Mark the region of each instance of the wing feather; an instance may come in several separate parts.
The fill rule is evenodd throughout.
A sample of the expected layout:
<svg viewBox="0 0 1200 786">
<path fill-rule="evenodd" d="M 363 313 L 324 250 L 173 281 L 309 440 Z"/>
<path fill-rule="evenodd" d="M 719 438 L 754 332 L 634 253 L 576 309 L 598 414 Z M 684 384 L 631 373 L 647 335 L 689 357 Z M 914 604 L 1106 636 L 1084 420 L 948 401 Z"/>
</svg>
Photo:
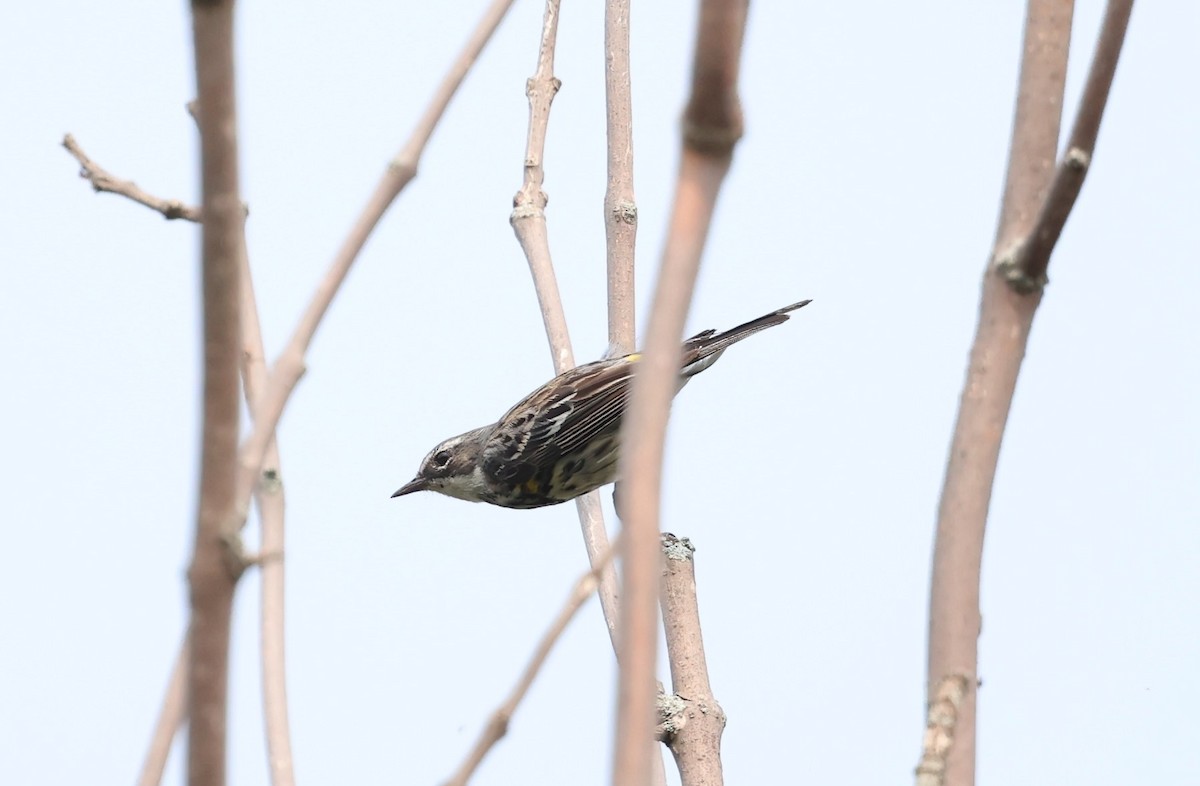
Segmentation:
<svg viewBox="0 0 1200 786">
<path fill-rule="evenodd" d="M 637 360 L 627 356 L 588 364 L 572 369 L 520 402 L 501 418 L 493 435 L 483 448 L 483 470 L 499 480 L 520 483 L 532 478 L 540 469 L 551 468 L 563 455 L 569 455 L 596 439 L 618 432 Z"/>
</svg>

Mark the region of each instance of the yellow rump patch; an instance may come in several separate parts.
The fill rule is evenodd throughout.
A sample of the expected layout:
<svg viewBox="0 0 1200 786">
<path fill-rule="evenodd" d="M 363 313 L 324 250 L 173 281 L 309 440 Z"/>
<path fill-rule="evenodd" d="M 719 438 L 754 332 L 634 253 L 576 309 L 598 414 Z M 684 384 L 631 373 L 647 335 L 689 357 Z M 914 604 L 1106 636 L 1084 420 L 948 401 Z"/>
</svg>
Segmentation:
<svg viewBox="0 0 1200 786">
<path fill-rule="evenodd" d="M 523 484 L 524 490 L 528 493 L 533 494 L 538 492 L 540 485 L 536 478 L 531 478 Z"/>
</svg>

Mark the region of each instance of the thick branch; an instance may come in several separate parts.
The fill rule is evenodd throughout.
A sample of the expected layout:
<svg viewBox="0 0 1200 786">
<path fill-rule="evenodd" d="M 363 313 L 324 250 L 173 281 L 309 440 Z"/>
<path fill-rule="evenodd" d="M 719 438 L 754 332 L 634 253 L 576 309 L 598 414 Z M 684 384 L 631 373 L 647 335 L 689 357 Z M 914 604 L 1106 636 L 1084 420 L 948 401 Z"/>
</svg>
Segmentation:
<svg viewBox="0 0 1200 786">
<path fill-rule="evenodd" d="M 635 314 L 635 246 L 637 227 L 637 211 L 633 186 L 633 153 L 629 31 L 630 0 L 609 0 L 606 6 L 605 24 L 608 180 L 604 204 L 607 255 L 608 315 L 608 336 L 611 355 L 632 353 L 636 347 Z"/>
<path fill-rule="evenodd" d="M 96 192 L 106 192 L 120 195 L 160 213 L 168 220 L 179 219 L 195 222 L 200 222 L 200 208 L 187 205 L 178 200 L 168 200 L 157 197 L 143 190 L 132 181 L 118 178 L 90 159 L 70 133 L 63 138 L 63 146 L 80 164 L 80 177 L 89 181 Z"/>
<path fill-rule="evenodd" d="M 240 341 L 238 252 L 243 219 L 238 192 L 237 150 L 233 52 L 233 1 L 192 3 L 201 146 L 204 369 L 203 423 L 199 511 L 193 559 L 189 572 L 191 608 L 190 638 L 188 779 L 191 786 L 223 786 L 225 778 L 228 654 L 233 596 L 238 573 L 231 569 L 228 557 L 235 521 Z"/>
<path fill-rule="evenodd" d="M 984 277 L 980 316 L 952 442 L 939 511 L 932 574 L 927 686 L 930 705 L 937 700 L 935 692 L 950 677 L 965 679 L 966 689 L 957 713 L 953 744 L 945 754 L 944 784 L 970 786 L 974 783 L 977 643 L 980 628 L 979 581 L 986 521 L 1001 442 L 1040 290 L 1024 294 L 1012 288 L 989 266 Z M 1021 241 L 1031 229 L 1050 182 L 1058 135 L 1072 13 L 1070 0 L 1030 0 L 1010 158 L 994 258 Z"/>
<path fill-rule="evenodd" d="M 614 539 L 613 547 L 601 553 L 592 568 L 579 579 L 560 612 L 540 641 L 524 671 L 507 699 L 493 714 L 470 753 L 453 776 L 446 782 L 446 786 L 465 786 L 492 747 L 506 735 L 509 723 L 517 708 L 528 691 L 552 649 L 578 610 L 598 587 L 600 576 L 609 566 L 618 540 Z"/>
<path fill-rule="evenodd" d="M 673 692 L 683 703 L 682 709 L 674 714 L 666 741 L 674 754 L 683 786 L 721 786 L 723 780 L 720 745 L 726 719 L 723 711 L 713 695 L 709 680 L 700 622 L 695 579 L 694 548 L 688 539 L 664 533 L 661 541 L 665 567 L 663 575 L 661 603 L 665 627 L 666 644 L 671 665 Z"/>
</svg>

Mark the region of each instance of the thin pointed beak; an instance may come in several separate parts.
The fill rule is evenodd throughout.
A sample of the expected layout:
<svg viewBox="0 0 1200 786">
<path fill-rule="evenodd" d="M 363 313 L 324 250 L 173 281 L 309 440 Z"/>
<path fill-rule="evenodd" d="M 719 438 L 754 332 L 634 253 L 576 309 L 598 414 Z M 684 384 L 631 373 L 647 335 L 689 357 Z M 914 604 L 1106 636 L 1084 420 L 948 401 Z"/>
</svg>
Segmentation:
<svg viewBox="0 0 1200 786">
<path fill-rule="evenodd" d="M 415 492 L 428 489 L 428 483 L 426 479 L 418 476 L 393 493 L 390 497 L 394 498 Z"/>
</svg>

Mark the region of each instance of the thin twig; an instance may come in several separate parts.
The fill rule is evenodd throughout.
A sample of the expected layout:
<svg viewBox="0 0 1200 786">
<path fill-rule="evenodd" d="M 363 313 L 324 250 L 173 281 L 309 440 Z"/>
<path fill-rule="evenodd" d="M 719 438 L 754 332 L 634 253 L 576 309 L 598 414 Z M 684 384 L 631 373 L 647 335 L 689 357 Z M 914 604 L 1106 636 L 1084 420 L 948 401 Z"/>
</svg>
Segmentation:
<svg viewBox="0 0 1200 786">
<path fill-rule="evenodd" d="M 292 391 L 304 372 L 306 351 L 328 308 L 369 236 L 399 193 L 416 176 L 420 157 L 429 138 L 461 82 L 514 0 L 494 0 L 440 85 L 431 103 L 408 141 L 390 163 L 327 271 L 287 345 L 275 362 L 259 406 L 255 409 L 253 430 L 242 444 L 238 461 L 238 513 L 240 524 L 245 522 L 251 497 L 263 466 L 266 450 Z"/>
<path fill-rule="evenodd" d="M 259 511 L 261 531 L 260 555 L 262 600 L 260 617 L 263 705 L 270 777 L 273 786 L 294 786 L 295 781 L 288 708 L 285 648 L 285 500 L 279 454 L 276 439 L 272 438 L 267 448 L 261 481 L 256 488 L 254 497 Z M 267 381 L 265 351 L 251 271 L 243 231 L 239 251 L 241 292 L 243 393 L 248 409 L 254 411 Z"/>
<path fill-rule="evenodd" d="M 606 6 L 605 24 L 608 181 L 604 204 L 607 255 L 608 317 L 608 335 L 611 355 L 632 353 L 636 347 L 635 314 L 635 251 L 637 227 L 637 210 L 633 186 L 633 151 L 630 53 L 629 35 L 630 0 L 609 0 Z"/>
<path fill-rule="evenodd" d="M 542 187 L 544 180 L 544 150 L 551 105 L 562 83 L 553 74 L 554 58 L 560 0 L 547 0 L 536 68 L 533 76 L 527 80 L 526 89 L 530 112 L 522 186 L 514 197 L 510 222 L 527 258 L 541 310 L 556 373 L 561 373 L 575 365 L 567 326 L 551 258 L 544 209 L 549 200 Z"/>
<path fill-rule="evenodd" d="M 529 100 L 530 116 L 524 165 L 523 185 L 514 197 L 510 222 L 527 259 L 538 299 L 556 373 L 560 373 L 575 366 L 569 334 L 551 257 L 544 209 L 548 201 L 542 186 L 544 179 L 544 149 L 551 104 L 562 82 L 552 75 L 560 0 L 547 0 L 535 73 L 527 82 L 526 91 Z M 597 492 L 593 492 L 575 500 L 589 562 L 594 566 L 598 558 L 608 550 L 609 541 Z M 602 573 L 598 589 L 602 610 L 614 648 L 618 613 L 616 575 L 611 567 Z"/>
<path fill-rule="evenodd" d="M 939 510 L 931 580 L 927 686 L 929 704 L 934 704 L 936 688 L 951 674 L 966 677 L 966 690 L 958 710 L 953 744 L 945 755 L 945 783 L 951 786 L 972 786 L 975 772 L 975 710 L 978 636 L 980 631 L 979 582 L 986 521 L 1001 442 L 1034 314 L 1041 298 L 1041 289 L 1023 292 L 1010 287 L 990 264 L 985 271 L 980 314 L 949 456 Z M 1070 0 L 1029 0 L 1022 61 L 1007 178 L 993 258 L 1023 242 L 1049 189 L 1057 145 L 1073 8 Z"/>
<path fill-rule="evenodd" d="M 723 778 L 719 743 L 727 720 L 711 689 L 702 636 L 695 579 L 694 548 L 688 539 L 664 533 L 660 543 L 666 568 L 663 572 L 661 604 L 674 693 L 683 703 L 682 716 L 670 721 L 672 730 L 666 740 L 674 755 L 684 785 L 722 786 Z"/>
<path fill-rule="evenodd" d="M 176 733 L 187 716 L 187 666 L 191 655 L 186 636 L 175 661 L 159 715 L 156 721 L 149 748 L 137 781 L 138 786 L 158 786 L 163 776 Z"/>
<path fill-rule="evenodd" d="M 89 181 L 96 192 L 101 193 L 106 192 L 120 195 L 145 206 L 163 215 L 167 220 L 180 219 L 195 222 L 200 222 L 201 212 L 199 208 L 187 205 L 180 201 L 159 198 L 143 190 L 132 181 L 119 178 L 112 174 L 88 157 L 71 134 L 65 134 L 62 145 L 80 164 L 80 177 Z"/>
<path fill-rule="evenodd" d="M 1005 270 L 1010 285 L 1019 287 L 1044 287 L 1051 254 L 1079 195 L 1091 163 L 1099 130 L 1132 11 L 1133 0 L 1109 0 L 1085 86 L 1065 153 L 1058 164 L 1049 188 L 1027 240 L 1020 248 L 1019 263 Z M 1011 271 L 1019 271 L 1020 275 L 1012 276 Z"/>
<path fill-rule="evenodd" d="M 495 711 L 482 731 L 476 743 L 454 775 L 446 782 L 446 786 L 464 786 L 490 750 L 507 732 L 509 723 L 520 703 L 528 691 L 552 649 L 576 613 L 597 588 L 601 574 L 610 564 L 619 539 L 614 538 L 612 546 L 599 555 L 597 561 L 577 582 L 558 615 L 543 636 L 509 696 Z"/>
<path fill-rule="evenodd" d="M 240 317 L 238 251 L 244 218 L 239 201 L 233 47 L 234 0 L 193 1 L 192 10 L 201 149 L 204 378 L 200 500 L 193 559 L 188 573 L 191 603 L 189 685 L 188 779 L 190 786 L 221 786 L 225 783 L 228 668 L 229 644 L 233 596 L 239 572 L 231 569 L 229 554 L 235 505 L 239 399 Z"/>
</svg>

